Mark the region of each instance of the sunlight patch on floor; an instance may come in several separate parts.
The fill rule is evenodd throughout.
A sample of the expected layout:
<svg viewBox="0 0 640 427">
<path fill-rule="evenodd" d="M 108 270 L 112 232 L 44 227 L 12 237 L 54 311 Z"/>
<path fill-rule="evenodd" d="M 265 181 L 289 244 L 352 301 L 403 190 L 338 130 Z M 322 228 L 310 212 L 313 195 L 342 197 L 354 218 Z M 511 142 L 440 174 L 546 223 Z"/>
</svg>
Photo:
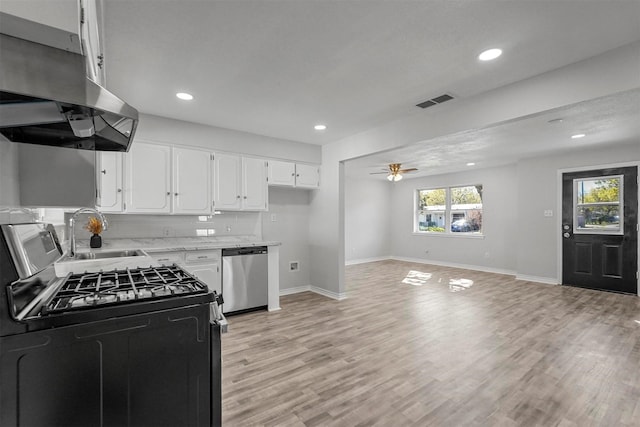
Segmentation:
<svg viewBox="0 0 640 427">
<path fill-rule="evenodd" d="M 431 273 L 425 273 L 418 271 L 414 271 L 412 269 L 402 281 L 402 283 L 409 284 L 415 286 L 421 286 L 431 279 L 432 275 Z"/>
<path fill-rule="evenodd" d="M 449 288 L 450 292 L 456 292 L 463 291 L 469 288 L 474 284 L 473 280 L 461 278 L 459 279 L 450 279 L 449 284 Z"/>
</svg>

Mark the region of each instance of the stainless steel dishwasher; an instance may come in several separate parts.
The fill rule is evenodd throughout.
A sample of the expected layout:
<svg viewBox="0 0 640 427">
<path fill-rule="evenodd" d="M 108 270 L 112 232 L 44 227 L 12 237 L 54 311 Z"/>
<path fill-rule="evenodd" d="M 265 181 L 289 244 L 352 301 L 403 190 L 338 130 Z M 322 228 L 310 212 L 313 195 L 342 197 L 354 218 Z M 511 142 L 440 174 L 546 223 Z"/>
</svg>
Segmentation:
<svg viewBox="0 0 640 427">
<path fill-rule="evenodd" d="M 230 314 L 265 308 L 268 304 L 268 277 L 267 246 L 232 248 L 222 250 L 222 279 L 223 313 Z"/>
</svg>

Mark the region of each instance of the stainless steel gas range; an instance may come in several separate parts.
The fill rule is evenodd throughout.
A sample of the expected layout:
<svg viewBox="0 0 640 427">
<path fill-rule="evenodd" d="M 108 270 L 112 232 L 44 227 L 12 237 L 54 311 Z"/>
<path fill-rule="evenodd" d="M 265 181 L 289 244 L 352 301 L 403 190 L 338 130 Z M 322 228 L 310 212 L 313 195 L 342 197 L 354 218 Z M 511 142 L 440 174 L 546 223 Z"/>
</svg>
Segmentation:
<svg viewBox="0 0 640 427">
<path fill-rule="evenodd" d="M 54 229 L 46 224 L 0 225 L 0 425 L 129 426 L 139 425 L 168 426 L 208 426 L 221 424 L 221 394 L 220 321 L 217 308 L 219 296 L 199 280 L 177 266 L 149 267 L 67 275 L 63 278 L 56 278 L 53 264 L 62 254 Z"/>
</svg>

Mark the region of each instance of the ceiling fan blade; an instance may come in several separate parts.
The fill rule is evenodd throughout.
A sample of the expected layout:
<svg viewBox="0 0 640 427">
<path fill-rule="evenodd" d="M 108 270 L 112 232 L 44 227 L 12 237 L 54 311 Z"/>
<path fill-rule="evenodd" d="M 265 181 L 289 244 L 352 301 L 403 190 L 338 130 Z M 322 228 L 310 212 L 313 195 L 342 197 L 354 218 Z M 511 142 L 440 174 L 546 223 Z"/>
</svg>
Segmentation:
<svg viewBox="0 0 640 427">
<path fill-rule="evenodd" d="M 398 171 L 401 173 L 403 173 L 417 171 L 418 169 L 416 168 L 410 168 L 406 169 L 402 169 Z"/>
<path fill-rule="evenodd" d="M 390 171 L 385 171 L 383 172 L 373 172 L 369 174 L 388 174 L 389 172 Z"/>
</svg>

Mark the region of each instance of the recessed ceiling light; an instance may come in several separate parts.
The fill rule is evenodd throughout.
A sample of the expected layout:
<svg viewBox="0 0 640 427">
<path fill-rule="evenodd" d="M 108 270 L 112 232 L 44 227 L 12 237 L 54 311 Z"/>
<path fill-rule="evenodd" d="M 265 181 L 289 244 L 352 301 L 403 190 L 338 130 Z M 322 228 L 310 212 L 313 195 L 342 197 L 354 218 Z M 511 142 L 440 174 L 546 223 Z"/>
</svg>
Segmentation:
<svg viewBox="0 0 640 427">
<path fill-rule="evenodd" d="M 465 165 L 468 166 L 473 166 L 476 164 L 473 162 L 469 162 Z"/>
<path fill-rule="evenodd" d="M 502 51 L 501 49 L 493 48 L 494 49 L 489 49 L 484 51 L 477 57 L 482 61 L 489 61 L 497 58 L 502 55 Z"/>
<path fill-rule="evenodd" d="M 178 92 L 180 93 L 176 93 L 176 97 L 183 100 L 192 100 L 193 98 L 193 96 L 191 94 L 183 92 Z"/>
<path fill-rule="evenodd" d="M 327 126 L 323 124 L 318 124 L 314 126 L 314 129 L 319 131 L 326 130 L 327 128 Z"/>
<path fill-rule="evenodd" d="M 573 139 L 577 139 L 582 138 L 586 136 L 586 134 L 581 133 L 579 134 L 575 134 L 570 137 Z"/>
</svg>

